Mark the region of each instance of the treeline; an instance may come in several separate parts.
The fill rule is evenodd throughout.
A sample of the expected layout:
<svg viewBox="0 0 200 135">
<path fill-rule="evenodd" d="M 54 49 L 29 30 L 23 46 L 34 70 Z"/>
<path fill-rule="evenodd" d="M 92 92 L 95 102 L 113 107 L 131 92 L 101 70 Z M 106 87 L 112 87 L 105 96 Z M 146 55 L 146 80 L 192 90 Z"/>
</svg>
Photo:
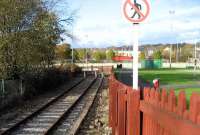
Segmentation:
<svg viewBox="0 0 200 135">
<path fill-rule="evenodd" d="M 171 56 L 172 62 L 186 62 L 190 59 L 195 57 L 194 55 L 195 49 L 195 45 L 190 43 L 178 43 L 176 44 L 148 44 L 139 46 L 139 49 L 141 53 L 140 56 L 140 60 L 145 59 L 153 58 L 154 59 L 161 58 L 167 61 L 169 61 L 170 57 L 170 47 L 171 49 Z M 132 50 L 132 46 L 124 46 L 120 47 L 111 47 L 111 49 L 116 50 Z M 197 58 L 199 58 L 199 52 L 197 49 Z M 197 43 L 197 48 L 199 48 L 199 43 Z"/>
<path fill-rule="evenodd" d="M 112 50 L 107 50 L 95 49 L 97 50 L 93 49 L 76 49 L 74 55 L 76 60 L 78 61 L 82 61 L 82 62 L 86 60 L 90 62 L 101 62 L 106 61 L 104 60 L 110 61 L 113 59 L 111 58 L 115 56 L 115 52 Z"/>
<path fill-rule="evenodd" d="M 171 44 L 165 45 L 150 45 L 142 46 L 141 52 L 140 59 L 149 58 L 160 58 L 168 60 L 170 59 L 170 47 L 171 49 L 171 56 L 172 62 L 187 62 L 190 58 L 194 58 L 195 57 L 194 55 L 195 49 L 195 45 L 193 44 L 181 43 L 183 44 L 175 44 L 169 45 Z M 198 55 L 197 57 L 199 57 Z"/>
<path fill-rule="evenodd" d="M 59 17 L 53 12 L 52 12 L 48 6 L 48 1 L 40 0 L 1 0 L 0 3 L 0 78 L 17 78 L 24 73 L 31 71 L 39 71 L 51 66 L 52 62 L 55 57 L 55 50 L 56 44 L 62 40 L 61 35 L 65 32 L 64 29 L 60 23 Z M 72 19 L 67 19 L 67 21 L 72 21 Z"/>
<path fill-rule="evenodd" d="M 101 62 L 106 60 L 108 61 L 112 61 L 112 59 L 115 55 L 115 54 L 114 50 L 110 49 L 106 50 L 98 49 L 93 49 L 77 48 L 72 50 L 70 46 L 70 44 L 62 44 L 57 46 L 55 51 L 56 53 L 56 59 L 60 61 L 62 63 L 66 62 L 66 60 L 71 60 L 72 58 L 72 53 L 73 55 L 74 62 L 82 62 L 88 60 L 90 62 Z"/>
</svg>

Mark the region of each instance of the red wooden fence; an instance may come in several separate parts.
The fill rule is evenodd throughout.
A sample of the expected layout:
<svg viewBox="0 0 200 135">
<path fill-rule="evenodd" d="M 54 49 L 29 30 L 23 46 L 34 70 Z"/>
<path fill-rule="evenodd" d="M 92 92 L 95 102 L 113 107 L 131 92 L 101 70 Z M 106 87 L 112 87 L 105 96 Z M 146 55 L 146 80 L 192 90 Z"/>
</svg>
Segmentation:
<svg viewBox="0 0 200 135">
<path fill-rule="evenodd" d="M 125 85 L 115 79 L 112 75 L 109 80 L 109 94 L 110 98 L 109 103 L 109 124 L 111 128 L 112 126 L 112 131 L 113 135 L 200 135 L 200 95 L 196 93 L 193 93 L 190 100 L 190 107 L 191 108 L 187 109 L 187 105 L 186 98 L 184 91 L 179 93 L 178 98 L 175 94 L 173 90 L 167 91 L 163 89 L 162 91 L 157 91 L 153 89 L 148 88 L 144 88 L 143 95 L 144 99 L 140 99 L 140 91 L 133 90 L 132 88 Z"/>
</svg>

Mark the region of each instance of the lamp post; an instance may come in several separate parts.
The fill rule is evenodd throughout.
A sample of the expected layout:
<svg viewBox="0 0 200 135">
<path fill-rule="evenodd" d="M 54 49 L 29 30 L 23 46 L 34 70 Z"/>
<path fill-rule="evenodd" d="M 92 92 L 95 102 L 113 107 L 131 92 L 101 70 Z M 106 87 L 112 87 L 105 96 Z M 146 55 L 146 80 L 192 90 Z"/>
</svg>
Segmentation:
<svg viewBox="0 0 200 135">
<path fill-rule="evenodd" d="M 73 47 L 74 41 L 74 29 L 72 25 L 72 45 L 71 46 L 72 50 L 71 54 L 72 52 L 71 56 L 72 54 L 71 60 L 71 64 L 75 63 L 74 62 L 74 51 Z"/>
<path fill-rule="evenodd" d="M 88 52 L 87 52 L 88 50 L 87 50 L 87 47 L 85 43 L 85 62 L 86 62 L 86 69 L 88 69 Z M 88 41 L 88 35 L 85 35 L 86 41 Z M 87 43 L 87 42 L 86 42 Z"/>
<path fill-rule="evenodd" d="M 177 44 L 176 57 L 176 61 L 178 64 L 179 60 L 179 44 L 177 40 Z"/>
<path fill-rule="evenodd" d="M 172 63 L 171 65 L 172 61 L 172 42 L 170 45 L 170 70 L 172 67 Z M 172 17 L 175 13 L 175 10 L 169 10 L 169 13 Z M 173 22 L 171 22 L 171 33 L 173 33 Z"/>
<path fill-rule="evenodd" d="M 195 57 L 194 64 L 194 71 L 196 71 L 197 65 L 197 41 L 195 39 L 195 48 L 194 53 Z"/>
<path fill-rule="evenodd" d="M 74 61 L 74 50 L 72 46 L 72 58 L 71 62 L 73 65 Z"/>
</svg>

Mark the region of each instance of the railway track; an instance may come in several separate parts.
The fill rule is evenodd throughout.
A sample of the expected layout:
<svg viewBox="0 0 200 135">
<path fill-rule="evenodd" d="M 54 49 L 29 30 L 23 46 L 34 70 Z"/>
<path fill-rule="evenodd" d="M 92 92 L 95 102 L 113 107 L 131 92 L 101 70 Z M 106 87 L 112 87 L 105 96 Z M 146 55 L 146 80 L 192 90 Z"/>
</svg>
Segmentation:
<svg viewBox="0 0 200 135">
<path fill-rule="evenodd" d="M 7 129 L 0 133 L 2 135 L 42 135 L 58 133 L 57 131 L 59 131 L 59 127 L 64 123 L 65 125 L 65 121 L 70 114 L 77 114 L 77 108 L 78 110 L 79 108 L 80 116 L 76 115 L 79 124 L 75 123 L 73 124 L 78 125 L 80 125 L 81 121 L 83 120 L 87 113 L 87 111 L 84 111 L 84 116 L 82 112 L 81 114 L 83 108 L 87 108 L 89 109 L 91 107 L 88 107 L 88 103 L 92 103 L 92 101 L 88 102 L 88 101 L 93 99 L 94 98 L 96 94 L 91 91 L 97 91 L 99 88 L 102 81 L 99 81 L 103 79 L 89 77 L 79 83 L 68 91 L 62 94 L 56 98 L 51 102 L 50 102 L 43 107 L 39 109 L 25 118 L 21 121 L 15 124 L 11 127 Z M 72 124 L 74 123 L 70 123 L 72 131 L 73 129 L 75 132 L 78 128 L 77 126 L 73 127 Z M 77 122 L 75 119 L 70 121 Z M 91 96 L 91 93 L 93 93 L 93 96 Z M 66 130 L 65 135 L 67 131 L 68 130 Z M 90 98 L 93 97 L 92 99 Z"/>
<path fill-rule="evenodd" d="M 80 126 L 84 119 L 87 115 L 94 101 L 98 91 L 100 88 L 103 81 L 103 78 L 97 78 L 96 82 L 95 82 L 83 97 L 74 107 L 55 127 L 51 129 L 50 135 L 74 135 L 77 133 Z"/>
</svg>

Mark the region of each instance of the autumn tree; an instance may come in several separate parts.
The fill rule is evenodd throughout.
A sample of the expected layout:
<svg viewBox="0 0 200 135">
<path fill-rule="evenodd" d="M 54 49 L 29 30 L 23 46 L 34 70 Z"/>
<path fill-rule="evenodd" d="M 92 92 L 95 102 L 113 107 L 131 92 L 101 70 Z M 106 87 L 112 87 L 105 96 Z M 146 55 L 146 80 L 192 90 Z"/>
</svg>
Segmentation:
<svg viewBox="0 0 200 135">
<path fill-rule="evenodd" d="M 19 77 L 22 73 L 32 69 L 33 68 L 37 70 L 37 68 L 45 68 L 51 65 L 55 55 L 54 51 L 56 46 L 62 39 L 60 35 L 65 32 L 63 26 L 59 23 L 61 22 L 60 18 L 46 6 L 47 1 L 37 0 L 1 0 L 0 3 L 0 64 L 0 71 L 5 74 L 0 75 L 2 77 L 10 77 L 15 78 Z M 68 20 L 61 20 L 70 22 L 73 20 L 67 19 Z"/>
<path fill-rule="evenodd" d="M 86 56 L 86 49 L 79 49 L 75 50 L 77 51 L 77 60 L 85 60 Z"/>
<path fill-rule="evenodd" d="M 161 51 L 157 51 L 153 53 L 153 58 L 156 59 L 162 59 L 162 55 Z"/>
<path fill-rule="evenodd" d="M 71 59 L 71 49 L 69 44 L 60 44 L 62 45 L 57 45 L 55 49 L 56 59 L 61 61 L 62 64 L 64 61 L 64 60 L 69 59 Z"/>
<path fill-rule="evenodd" d="M 106 56 L 107 60 L 113 60 L 111 59 L 115 56 L 115 52 L 114 51 L 110 49 L 110 51 L 109 49 L 106 53 Z"/>
<path fill-rule="evenodd" d="M 94 59 L 96 62 L 100 62 L 101 60 L 105 60 L 106 58 L 106 53 L 103 51 L 97 51 L 93 52 L 93 55 L 92 55 Z"/>
</svg>

